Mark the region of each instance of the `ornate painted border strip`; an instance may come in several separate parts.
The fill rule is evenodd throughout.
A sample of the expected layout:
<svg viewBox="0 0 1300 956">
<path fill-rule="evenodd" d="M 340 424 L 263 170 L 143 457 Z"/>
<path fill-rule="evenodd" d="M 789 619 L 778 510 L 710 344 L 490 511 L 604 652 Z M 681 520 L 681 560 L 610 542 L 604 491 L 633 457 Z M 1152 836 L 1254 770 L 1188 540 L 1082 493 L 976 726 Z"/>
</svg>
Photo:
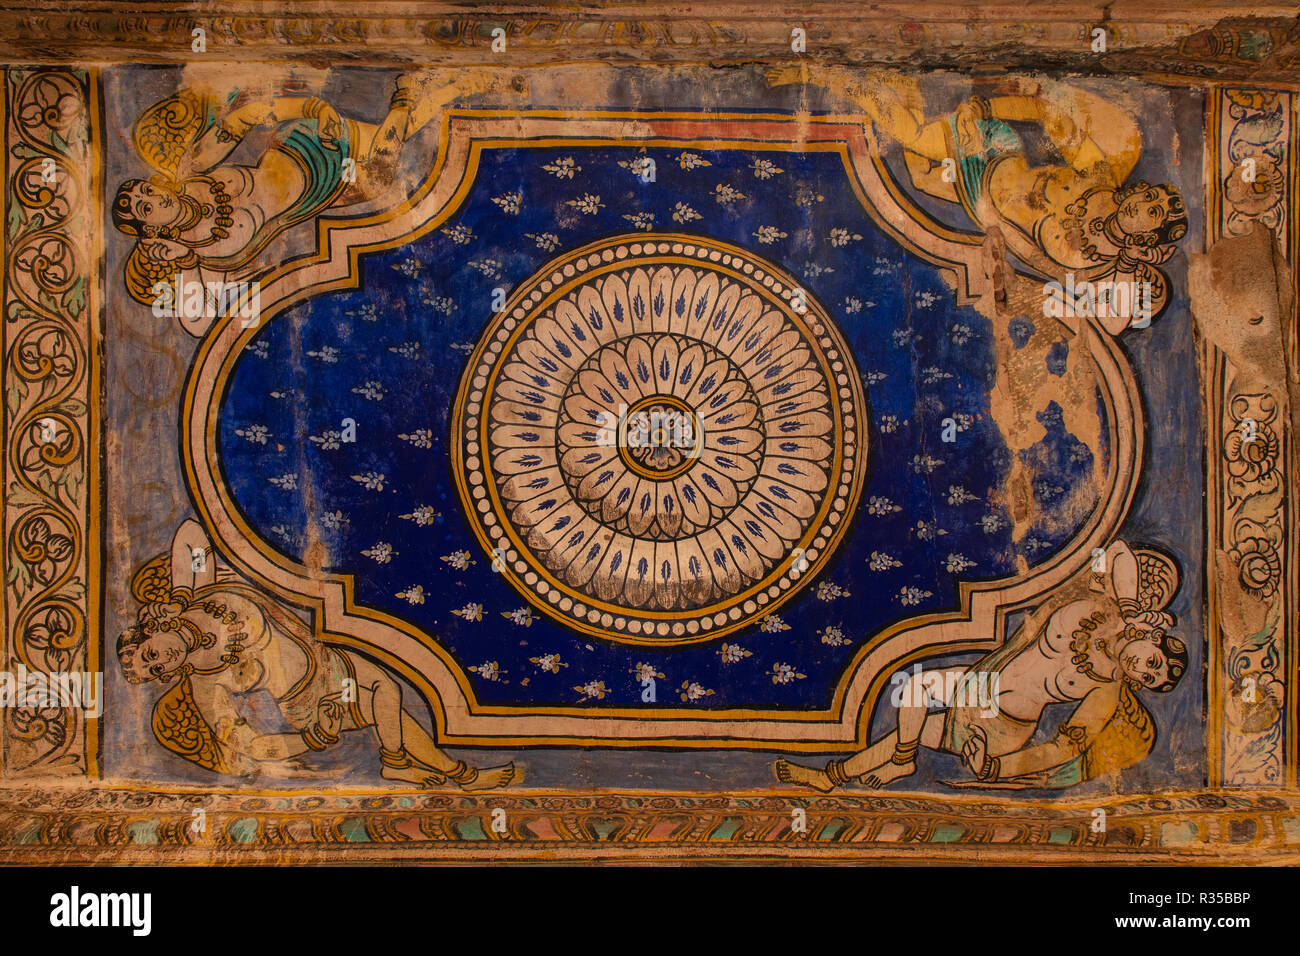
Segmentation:
<svg viewBox="0 0 1300 956">
<path fill-rule="evenodd" d="M 1206 0 L 1192 5 L 1125 0 L 1036 6 L 1029 18 L 1018 4 L 992 4 L 973 19 L 968 6 L 888 1 L 876 3 L 824 0 L 787 11 L 761 0 L 725 0 L 698 11 L 682 5 L 671 17 L 655 17 L 633 0 L 595 0 L 569 12 L 538 3 L 516 5 L 512 12 L 473 9 L 464 4 L 388 0 L 378 9 L 353 16 L 326 16 L 313 0 L 227 0 L 195 2 L 99 0 L 92 15 L 74 0 L 0 0 L 0 57 L 21 62 L 88 60 L 175 62 L 190 57 L 193 28 L 205 29 L 208 58 L 233 60 L 315 60 L 323 48 L 350 62 L 438 65 L 492 61 L 492 30 L 503 29 L 515 66 L 561 61 L 642 62 L 648 57 L 671 62 L 744 61 L 790 55 L 792 27 L 806 29 L 808 54 L 848 62 L 890 61 L 916 68 L 987 68 L 991 58 L 1005 68 L 1104 70 L 1261 83 L 1292 84 L 1300 59 L 1300 30 L 1293 4 L 1256 0 L 1245 17 L 1238 0 Z M 1100 24 L 1107 32 L 1109 52 L 1093 53 L 1091 30 Z"/>
<path fill-rule="evenodd" d="M 96 72 L 53 69 L 5 71 L 3 382 L 4 669 L 21 677 L 20 667 L 33 674 L 98 672 L 99 668 L 101 516 L 99 403 L 100 399 L 99 264 L 101 253 L 99 158 L 101 150 Z M 0 719 L 3 773 L 6 779 L 44 775 L 97 777 L 98 727 L 79 708 L 50 706 L 47 699 L 27 697 L 28 706 L 6 707 Z"/>
<path fill-rule="evenodd" d="M 1278 792 L 1215 794 L 1185 793 L 1053 803 L 985 800 L 963 804 L 941 798 L 884 795 L 805 798 L 764 791 L 719 795 L 643 792 L 578 793 L 541 791 L 477 797 L 423 792 L 355 791 L 322 795 L 291 791 L 227 793 L 110 788 L 81 799 L 42 789 L 14 790 L 0 813 L 0 862 L 19 863 L 93 858 L 103 862 L 149 862 L 163 854 L 172 862 L 394 861 L 629 860 L 731 859 L 837 861 L 977 859 L 981 862 L 1057 862 L 1081 859 L 1118 862 L 1213 862 L 1292 863 L 1300 861 L 1300 795 Z M 1105 832 L 1093 831 L 1096 808 L 1106 811 Z M 493 811 L 504 811 L 504 833 L 492 828 Z"/>
<path fill-rule="evenodd" d="M 1202 366 L 1207 408 L 1207 528 L 1209 781 L 1212 786 L 1296 786 L 1296 665 L 1297 569 L 1292 420 L 1285 381 L 1263 382 L 1241 369 L 1213 344 L 1205 341 Z M 1207 91 L 1207 245 L 1245 233 L 1257 222 L 1271 230 L 1294 269 L 1300 237 L 1295 165 L 1300 159 L 1300 132 L 1295 94 L 1259 89 L 1213 88 Z M 1296 316 L 1282 315 L 1283 368 L 1296 371 Z"/>
</svg>

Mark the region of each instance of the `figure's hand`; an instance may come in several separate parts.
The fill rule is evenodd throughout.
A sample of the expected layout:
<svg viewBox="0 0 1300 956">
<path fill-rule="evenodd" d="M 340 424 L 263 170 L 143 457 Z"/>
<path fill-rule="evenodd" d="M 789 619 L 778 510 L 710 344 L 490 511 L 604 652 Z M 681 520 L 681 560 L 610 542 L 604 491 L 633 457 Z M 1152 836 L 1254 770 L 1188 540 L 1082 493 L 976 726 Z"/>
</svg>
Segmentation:
<svg viewBox="0 0 1300 956">
<path fill-rule="evenodd" d="M 327 736 L 333 738 L 337 737 L 344 719 L 345 710 L 340 701 L 335 697 L 327 697 L 322 699 L 318 707 L 317 718 L 317 725 Z"/>
<path fill-rule="evenodd" d="M 978 117 L 976 109 L 970 102 L 962 104 L 956 112 L 956 129 L 959 145 L 964 155 L 969 155 L 979 152 L 983 143 L 983 138 L 978 126 Z"/>
<path fill-rule="evenodd" d="M 327 103 L 322 103 L 316 112 L 318 136 L 323 145 L 334 149 L 342 137 L 344 128 L 341 118 L 335 109 Z"/>
<path fill-rule="evenodd" d="M 984 771 L 987 758 L 987 741 L 984 731 L 977 727 L 971 729 L 971 735 L 962 749 L 962 759 L 972 773 L 979 777 Z"/>
<path fill-rule="evenodd" d="M 237 109 L 221 122 L 218 137 L 221 141 L 240 140 L 250 131 L 271 119 L 272 109 L 271 103 L 261 102 L 254 102 Z"/>
</svg>

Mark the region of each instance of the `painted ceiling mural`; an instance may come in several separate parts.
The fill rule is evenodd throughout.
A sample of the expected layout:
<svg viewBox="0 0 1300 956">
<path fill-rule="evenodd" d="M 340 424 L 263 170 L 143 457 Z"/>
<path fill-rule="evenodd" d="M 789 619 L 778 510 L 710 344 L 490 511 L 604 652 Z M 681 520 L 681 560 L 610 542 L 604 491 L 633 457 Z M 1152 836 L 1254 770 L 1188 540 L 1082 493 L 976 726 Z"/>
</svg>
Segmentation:
<svg viewBox="0 0 1300 956">
<path fill-rule="evenodd" d="M 153 786 L 165 822 L 169 788 L 204 788 L 221 807 L 317 790 L 394 813 L 430 793 L 460 793 L 455 819 L 432 809 L 402 834 L 471 856 L 487 799 L 507 807 L 521 859 L 536 842 L 586 839 L 586 794 L 614 794 L 604 839 L 649 840 L 667 855 L 708 839 L 795 843 L 813 827 L 828 846 L 940 840 L 916 813 L 950 813 L 956 842 L 1062 845 L 1078 856 L 1211 847 L 1219 822 L 1171 828 L 1172 794 L 1197 794 L 1203 812 L 1240 812 L 1285 856 L 1300 838 L 1296 803 L 1291 409 L 1284 382 L 1293 375 L 1296 99 L 1287 89 L 1149 82 L 1135 66 L 1103 75 L 903 70 L 787 55 L 713 71 L 705 66 L 577 63 L 419 69 L 268 62 L 256 75 L 207 62 L 6 70 L 7 663 L 22 679 L 101 675 L 101 711 L 52 699 L 5 709 L 4 780 L 81 779 L 111 805 L 115 786 Z M 995 797 L 1038 821 L 1022 833 L 983 816 Z M 1113 807 L 1118 837 L 1090 827 L 1091 806 Z M 538 809 L 544 799 L 574 802 L 563 826 Z M 281 838 L 257 815 L 249 838 L 255 847 Z M 30 831 L 6 808 L 0 836 Z"/>
</svg>

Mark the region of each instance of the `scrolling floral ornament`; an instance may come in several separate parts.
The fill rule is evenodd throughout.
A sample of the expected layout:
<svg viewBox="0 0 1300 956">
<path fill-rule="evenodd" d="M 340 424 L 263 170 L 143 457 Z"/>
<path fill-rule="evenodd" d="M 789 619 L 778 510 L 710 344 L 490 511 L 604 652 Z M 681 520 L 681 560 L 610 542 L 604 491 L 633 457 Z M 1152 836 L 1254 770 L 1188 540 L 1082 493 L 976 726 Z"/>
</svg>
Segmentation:
<svg viewBox="0 0 1300 956">
<path fill-rule="evenodd" d="M 92 314 L 87 300 L 94 253 L 88 238 L 96 227 L 90 216 L 92 136 L 86 72 L 44 70 L 6 73 L 7 173 L 5 236 L 4 369 L 6 456 L 4 501 L 7 632 L 4 665 L 11 672 L 21 666 L 33 674 L 95 670 L 96 651 L 88 645 L 86 582 L 92 571 L 86 541 L 92 493 L 87 471 L 88 423 L 94 376 L 87 349 Z M 94 748 L 84 713 L 46 698 L 42 681 L 34 680 L 17 702 L 3 712 L 4 775 L 93 773 Z"/>
<path fill-rule="evenodd" d="M 517 590 L 564 625 L 629 643 L 686 643 L 714 638 L 770 612 L 794 594 L 833 551 L 852 515 L 863 484 L 865 400 L 850 352 L 831 318 L 779 269 L 740 249 L 693 236 L 616 236 L 564 255 L 526 282 L 484 332 L 461 383 L 453 422 L 460 496 L 481 540 Z"/>
</svg>

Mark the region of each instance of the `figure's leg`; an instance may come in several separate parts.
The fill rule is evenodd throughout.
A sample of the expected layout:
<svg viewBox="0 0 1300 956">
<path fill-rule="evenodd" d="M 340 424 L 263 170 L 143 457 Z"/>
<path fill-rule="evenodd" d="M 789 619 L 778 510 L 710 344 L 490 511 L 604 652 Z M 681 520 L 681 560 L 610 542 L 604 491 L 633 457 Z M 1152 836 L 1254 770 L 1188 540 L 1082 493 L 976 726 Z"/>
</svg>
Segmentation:
<svg viewBox="0 0 1300 956">
<path fill-rule="evenodd" d="M 857 104 L 868 114 L 875 129 L 898 142 L 906 151 L 935 162 L 940 162 L 949 156 L 945 131 L 946 120 L 924 121 L 923 100 L 913 79 L 897 74 L 880 71 L 856 71 L 835 67 L 815 67 L 806 71 L 803 67 L 793 66 L 769 71 L 767 78 L 772 86 L 806 81 L 812 82 Z"/>
<path fill-rule="evenodd" d="M 514 765 L 480 770 L 472 768 L 442 752 L 419 724 L 402 706 L 401 688 L 391 676 L 374 664 L 356 656 L 347 654 L 356 674 L 358 685 L 364 692 L 360 700 L 362 717 L 369 720 L 379 738 L 382 776 L 386 779 L 405 781 L 431 787 L 449 778 L 465 790 L 481 790 L 507 785 L 514 777 Z"/>
<path fill-rule="evenodd" d="M 879 786 L 915 771 L 915 752 L 921 746 L 937 750 L 942 743 L 943 717 L 942 713 L 931 713 L 926 706 L 926 686 L 933 688 L 937 682 L 947 685 L 949 672 L 936 671 L 910 677 L 902 689 L 902 700 L 912 702 L 900 706 L 898 729 L 887 734 L 868 747 L 844 761 L 831 761 L 824 770 L 779 760 L 776 767 L 777 776 L 782 782 L 805 786 L 827 792 L 855 777 L 875 775 L 868 785 Z M 965 671 L 952 671 L 955 681 Z M 942 696 L 942 692 L 931 691 L 931 697 Z"/>
<path fill-rule="evenodd" d="M 408 712 L 402 711 L 402 721 L 406 750 L 412 760 L 435 768 L 449 777 L 465 791 L 478 791 L 503 787 L 517 781 L 517 771 L 512 763 L 492 768 L 473 768 L 460 761 L 453 760 L 438 748 L 432 738 Z"/>
<path fill-rule="evenodd" d="M 992 115 L 998 119 L 1037 123 L 1052 141 L 1072 168 L 1086 172 L 1101 164 L 1112 167 L 1117 185 L 1127 177 L 1140 157 L 1141 136 L 1134 119 L 1119 105 L 1081 88 L 1062 83 L 1041 84 L 1036 81 L 1009 84 L 1022 90 L 1014 95 L 997 96 L 989 100 Z"/>
</svg>

